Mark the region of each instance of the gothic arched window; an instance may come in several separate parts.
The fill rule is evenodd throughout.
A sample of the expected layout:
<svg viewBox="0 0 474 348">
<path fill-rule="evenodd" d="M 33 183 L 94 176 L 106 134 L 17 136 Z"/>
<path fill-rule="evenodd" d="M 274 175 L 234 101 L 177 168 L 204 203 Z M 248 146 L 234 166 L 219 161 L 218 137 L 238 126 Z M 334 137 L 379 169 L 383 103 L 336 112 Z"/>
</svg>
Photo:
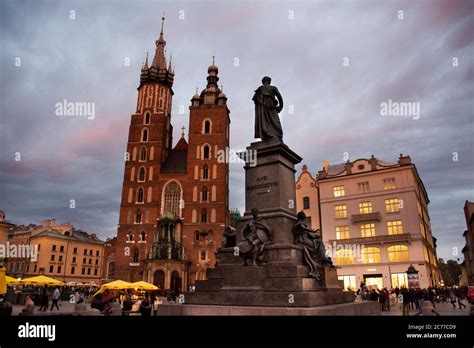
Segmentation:
<svg viewBox="0 0 474 348">
<path fill-rule="evenodd" d="M 137 191 L 137 203 L 143 203 L 144 201 L 144 191 L 142 187 L 140 187 Z"/>
<path fill-rule="evenodd" d="M 141 223 L 141 211 L 138 209 L 136 213 L 135 222 L 137 223 Z"/>
<path fill-rule="evenodd" d="M 203 167 L 202 172 L 202 179 L 206 180 L 207 179 L 209 178 L 209 169 L 206 163 Z"/>
<path fill-rule="evenodd" d="M 151 117 L 149 112 L 148 111 L 145 115 L 144 124 L 150 124 L 150 119 Z"/>
<path fill-rule="evenodd" d="M 138 263 L 139 261 L 139 250 L 136 248 L 135 248 L 133 253 L 132 262 L 134 263 Z"/>
<path fill-rule="evenodd" d="M 147 142 L 148 140 L 148 128 L 147 130 L 146 128 L 142 130 L 142 136 L 141 141 L 143 142 Z"/>
<path fill-rule="evenodd" d="M 201 214 L 201 222 L 203 223 L 207 223 L 207 213 L 206 209 L 202 209 Z"/>
<path fill-rule="evenodd" d="M 201 195 L 201 199 L 203 202 L 207 202 L 208 200 L 208 190 L 206 186 L 204 186 L 201 192 L 202 196 Z"/>
<path fill-rule="evenodd" d="M 204 145 L 203 148 L 203 158 L 205 159 L 209 159 L 210 157 L 210 149 L 209 145 Z"/>
<path fill-rule="evenodd" d="M 143 146 L 140 151 L 140 161 L 146 161 L 147 157 L 147 148 L 144 146 Z"/>
<path fill-rule="evenodd" d="M 175 181 L 171 181 L 164 187 L 164 213 L 169 212 L 173 213 L 176 217 L 180 217 L 180 208 L 181 190 L 180 185 Z"/>
<path fill-rule="evenodd" d="M 140 167 L 139 172 L 138 181 L 141 182 L 145 181 L 145 169 L 144 167 Z"/>
<path fill-rule="evenodd" d="M 210 134 L 211 132 L 211 122 L 209 120 L 205 120 L 204 122 L 204 126 L 203 128 L 204 134 Z"/>
</svg>

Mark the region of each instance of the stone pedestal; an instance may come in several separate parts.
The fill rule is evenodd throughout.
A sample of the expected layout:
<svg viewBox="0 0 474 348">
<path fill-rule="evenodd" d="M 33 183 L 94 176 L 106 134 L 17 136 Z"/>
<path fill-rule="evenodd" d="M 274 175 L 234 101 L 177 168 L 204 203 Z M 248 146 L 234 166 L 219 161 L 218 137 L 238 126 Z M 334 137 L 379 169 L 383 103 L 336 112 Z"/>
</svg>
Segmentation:
<svg viewBox="0 0 474 348">
<path fill-rule="evenodd" d="M 218 314 L 223 311 L 215 310 L 215 306 L 224 306 L 232 313 L 256 313 L 256 308 L 266 308 L 266 313 L 314 313 L 302 310 L 327 305 L 337 306 L 344 304 L 345 309 L 338 312 L 334 307 L 331 313 L 350 313 L 355 296 L 349 292 L 343 292 L 339 285 L 336 270 L 322 267 L 318 271 L 322 279 L 318 280 L 308 277 L 309 269 L 305 264 L 302 247 L 294 244 L 292 228 L 296 220 L 295 197 L 295 166 L 302 159 L 284 144 L 276 142 L 257 142 L 250 145 L 247 150 L 257 152 L 257 163 L 254 167 L 247 163 L 245 167 L 246 181 L 246 212 L 237 225 L 237 241 L 242 240 L 242 229 L 251 218 L 251 209 L 258 208 L 258 216 L 273 230 L 273 241 L 264 248 L 265 265 L 257 266 L 244 266 L 244 261 L 238 254 L 238 249 L 232 247 L 219 249 L 217 253 L 217 268 L 207 270 L 207 280 L 196 282 L 195 292 L 186 294 L 184 308 L 192 308 L 187 306 L 194 306 L 192 310 L 180 310 L 180 313 L 197 313 L 199 308 L 210 313 Z M 367 305 L 359 305 L 359 311 L 372 314 L 372 309 L 361 309 Z M 251 311 L 240 310 L 245 307 L 253 307 Z M 241 308 L 232 312 L 232 308 Z M 297 310 L 287 312 L 289 308 Z M 285 309 L 283 312 L 277 308 Z"/>
</svg>

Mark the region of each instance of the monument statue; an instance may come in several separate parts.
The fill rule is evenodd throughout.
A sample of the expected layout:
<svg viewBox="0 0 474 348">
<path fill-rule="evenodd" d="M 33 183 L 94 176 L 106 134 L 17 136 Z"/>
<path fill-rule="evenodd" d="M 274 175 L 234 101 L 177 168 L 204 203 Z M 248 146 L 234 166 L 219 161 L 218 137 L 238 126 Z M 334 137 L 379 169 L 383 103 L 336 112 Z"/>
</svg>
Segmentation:
<svg viewBox="0 0 474 348">
<path fill-rule="evenodd" d="M 235 247 L 236 245 L 236 230 L 232 227 L 227 225 L 226 227 L 225 225 L 222 242 L 222 247 L 226 248 L 229 247 Z"/>
<path fill-rule="evenodd" d="M 254 137 L 259 138 L 265 141 L 274 139 L 282 142 L 283 134 L 282 128 L 278 114 L 280 113 L 283 107 L 283 100 L 281 95 L 276 87 L 271 85 L 271 77 L 265 76 L 262 80 L 262 86 L 258 87 L 252 99 L 255 104 L 255 130 Z"/>
<path fill-rule="evenodd" d="M 263 256 L 264 246 L 272 241 L 273 235 L 272 231 L 263 220 L 264 219 L 258 217 L 258 209 L 254 208 L 250 211 L 252 212 L 252 218 L 245 226 L 242 231 L 242 241 L 238 244 L 239 254 L 244 260 L 244 266 L 253 265 L 251 266 L 263 265 L 265 264 Z"/>
<path fill-rule="evenodd" d="M 321 276 L 317 270 L 318 266 L 331 268 L 335 268 L 330 258 L 327 257 L 325 247 L 320 235 L 314 230 L 307 226 L 304 221 L 306 216 L 302 211 L 297 214 L 297 221 L 292 229 L 293 234 L 295 239 L 294 243 L 303 247 L 304 249 L 304 258 L 305 262 L 310 269 L 308 276 L 320 280 Z"/>
</svg>

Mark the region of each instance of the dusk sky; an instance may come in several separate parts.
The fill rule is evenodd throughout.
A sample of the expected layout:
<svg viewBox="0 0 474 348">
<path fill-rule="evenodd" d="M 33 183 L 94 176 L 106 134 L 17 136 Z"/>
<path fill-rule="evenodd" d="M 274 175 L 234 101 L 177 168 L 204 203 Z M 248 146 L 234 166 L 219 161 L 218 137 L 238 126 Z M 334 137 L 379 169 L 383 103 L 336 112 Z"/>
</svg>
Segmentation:
<svg viewBox="0 0 474 348">
<path fill-rule="evenodd" d="M 438 238 L 438 256 L 447 259 L 462 257 L 463 233 L 466 227 L 462 208 L 466 200 L 474 201 L 474 1 L 435 1 L 240 1 L 3 1 L 0 5 L 1 48 L 0 139 L 0 208 L 11 222 L 18 224 L 38 223 L 45 218 L 55 218 L 60 222 L 69 222 L 104 239 L 116 235 L 123 177 L 124 159 L 131 115 L 135 110 L 140 69 L 148 50 L 152 56 L 160 29 L 162 12 L 166 13 L 164 32 L 168 56 L 171 52 L 175 73 L 173 109 L 174 143 L 179 139 L 182 125 L 188 126 L 188 107 L 196 87 L 204 88 L 213 50 L 231 114 L 231 146 L 233 150 L 244 149 L 253 139 L 254 106 L 251 98 L 262 77 L 269 74 L 286 102 L 281 116 L 285 143 L 301 156 L 304 163 L 315 176 L 324 161 L 342 163 L 346 152 L 351 160 L 374 156 L 389 162 L 397 162 L 400 153 L 409 154 L 416 165 L 431 201 L 429 205 L 433 235 Z M 231 167 L 230 207 L 244 211 L 244 172 L 242 164 L 232 163 Z M 55 104 L 63 101 L 95 103 L 95 118 L 55 116 Z M 389 101 L 420 103 L 420 118 L 381 116 L 380 104 Z M 72 198 L 76 203 L 74 210 L 68 205 Z M 179 114 L 181 104 L 186 113 Z"/>
</svg>

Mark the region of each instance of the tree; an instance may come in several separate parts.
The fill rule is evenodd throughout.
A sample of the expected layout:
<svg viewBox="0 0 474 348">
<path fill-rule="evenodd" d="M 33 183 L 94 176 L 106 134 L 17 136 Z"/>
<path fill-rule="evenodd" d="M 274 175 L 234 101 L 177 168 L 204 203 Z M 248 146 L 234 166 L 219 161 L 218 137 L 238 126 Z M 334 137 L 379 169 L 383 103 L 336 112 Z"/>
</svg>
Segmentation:
<svg viewBox="0 0 474 348">
<path fill-rule="evenodd" d="M 446 263 L 441 257 L 439 260 L 439 266 L 442 276 L 443 279 L 446 286 L 459 285 L 459 278 L 461 274 L 462 273 L 460 264 L 455 260 L 448 260 Z"/>
</svg>

